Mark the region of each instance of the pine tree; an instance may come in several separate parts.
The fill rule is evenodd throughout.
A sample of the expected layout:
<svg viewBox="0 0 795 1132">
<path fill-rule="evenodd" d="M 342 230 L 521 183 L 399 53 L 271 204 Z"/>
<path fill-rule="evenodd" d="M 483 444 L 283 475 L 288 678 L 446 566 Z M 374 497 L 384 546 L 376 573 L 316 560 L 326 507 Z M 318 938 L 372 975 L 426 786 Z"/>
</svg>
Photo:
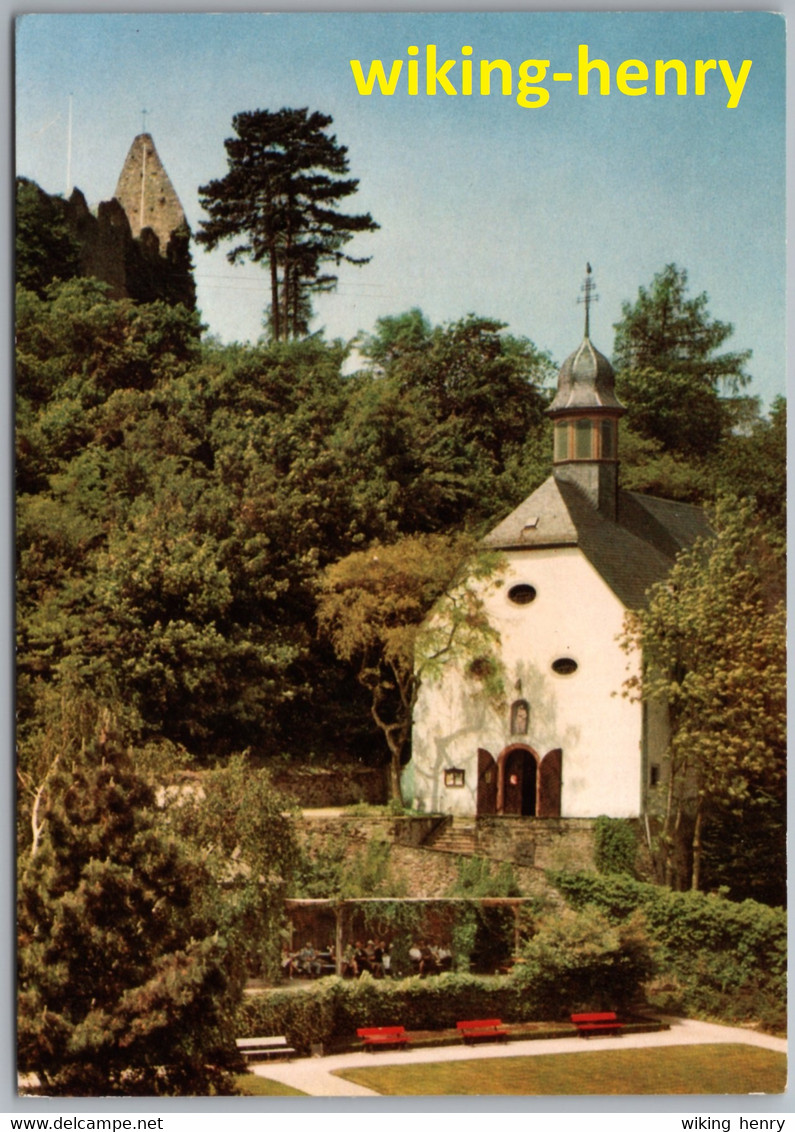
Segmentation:
<svg viewBox="0 0 795 1132">
<path fill-rule="evenodd" d="M 262 110 L 235 114 L 232 125 L 237 136 L 225 140 L 229 169 L 225 177 L 200 187 L 201 201 L 210 218 L 202 223 L 196 240 L 210 249 L 231 238 L 243 238 L 226 256 L 232 264 L 244 258 L 269 264 L 271 299 L 269 317 L 272 339 L 281 341 L 305 334 L 311 309 L 308 296 L 313 292 L 333 290 L 337 277 L 320 271 L 324 263 L 363 265 L 369 260 L 348 256 L 342 250 L 357 232 L 375 231 L 378 227 L 369 214 L 346 215 L 336 210 L 337 203 L 357 192 L 358 180 L 343 178 L 348 169 L 347 149 L 325 132 L 333 120 L 327 114 L 284 108 L 276 113 Z"/>
<path fill-rule="evenodd" d="M 77 745 L 86 708 L 73 705 L 50 723 L 49 737 L 40 745 L 37 774 L 21 772 L 18 908 L 18 1045 L 20 1069 L 38 1074 L 45 1092 L 52 1095 L 203 1095 L 235 1092 L 228 1068 L 234 1055 L 234 1013 L 242 994 L 249 955 L 278 918 L 281 895 L 278 854 L 289 855 L 292 845 L 277 795 L 263 808 L 261 791 L 253 784 L 258 814 L 240 826 L 241 799 L 220 828 L 211 820 L 214 811 L 193 794 L 178 799 L 173 812 L 157 802 L 155 791 L 114 736 L 108 714 L 90 741 Z M 271 819 L 272 838 L 257 844 L 250 868 L 238 842 L 251 824 Z M 213 805 L 230 794 L 224 783 L 212 784 Z M 192 839 L 181 833 L 175 815 L 192 824 Z M 241 876 L 230 875 L 229 861 L 237 858 Z"/>
<path fill-rule="evenodd" d="M 751 351 L 716 353 L 733 332 L 732 325 L 712 318 L 708 310 L 708 297 L 704 292 L 694 297 L 687 297 L 688 272 L 671 263 L 655 275 L 649 290 L 641 286 L 635 304 L 623 303 L 621 321 L 615 325 L 614 362 L 618 377 L 618 392 L 628 407 L 628 425 L 642 436 L 660 442 L 665 450 L 687 455 L 704 455 L 714 450 L 728 432 L 733 420 L 732 402 L 726 399 L 726 394 L 736 395 L 750 380 L 744 369 Z"/>
</svg>

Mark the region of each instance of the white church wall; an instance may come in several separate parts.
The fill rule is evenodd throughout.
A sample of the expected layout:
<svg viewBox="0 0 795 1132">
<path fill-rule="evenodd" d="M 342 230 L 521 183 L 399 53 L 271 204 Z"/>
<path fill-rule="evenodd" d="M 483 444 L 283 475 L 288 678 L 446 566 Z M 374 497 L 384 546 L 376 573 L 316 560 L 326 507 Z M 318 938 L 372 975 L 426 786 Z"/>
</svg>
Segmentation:
<svg viewBox="0 0 795 1132">
<path fill-rule="evenodd" d="M 422 686 L 414 714 L 413 749 L 413 798 L 418 809 L 466 815 L 476 813 L 477 748 L 487 749 L 495 759 L 511 743 L 527 744 L 541 757 L 549 750 L 562 748 L 561 817 L 636 816 L 641 812 L 642 781 L 641 748 L 642 707 L 622 697 L 622 688 L 634 662 L 618 646 L 625 609 L 577 547 L 508 552 L 503 586 L 494 591 L 485 591 L 484 598 L 491 622 L 500 634 L 505 674 L 506 702 L 498 707 L 485 700 L 477 680 L 451 664 L 439 681 Z M 530 705 L 530 721 L 526 735 L 510 734 L 510 704 L 520 698 Z M 532 586 L 537 594 L 531 603 L 517 606 L 507 597 L 511 587 L 522 582 Z M 577 671 L 570 675 L 556 675 L 552 663 L 564 657 L 577 661 Z M 464 786 L 445 785 L 445 770 L 464 769 Z"/>
</svg>

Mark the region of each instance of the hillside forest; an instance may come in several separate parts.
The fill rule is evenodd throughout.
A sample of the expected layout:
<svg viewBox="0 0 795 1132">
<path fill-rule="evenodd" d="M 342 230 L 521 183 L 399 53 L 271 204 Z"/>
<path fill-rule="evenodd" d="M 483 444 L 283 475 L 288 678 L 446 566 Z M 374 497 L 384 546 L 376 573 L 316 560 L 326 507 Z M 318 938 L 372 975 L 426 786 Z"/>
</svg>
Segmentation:
<svg viewBox="0 0 795 1132">
<path fill-rule="evenodd" d="M 129 745 L 159 768 L 215 768 L 241 752 L 265 767 L 294 762 L 387 764 L 391 753 L 355 655 L 341 656 L 319 627 L 318 602 L 328 570 L 364 549 L 418 546 L 468 546 L 543 481 L 551 470 L 551 433 L 546 414 L 560 362 L 488 312 L 434 327 L 419 308 L 383 316 L 353 342 L 329 341 L 319 331 L 284 341 L 267 332 L 257 343 L 221 344 L 202 325 L 200 313 L 179 304 L 110 299 L 103 283 L 80 276 L 70 235 L 41 192 L 20 181 L 23 221 L 17 230 L 16 411 L 18 731 L 21 798 L 32 800 L 40 787 L 53 718 L 109 710 Z M 751 353 L 731 348 L 732 326 L 711 316 L 706 295 L 690 295 L 686 269 L 669 263 L 624 306 L 613 349 L 618 394 L 627 406 L 620 447 L 622 484 L 631 489 L 712 506 L 726 497 L 744 502 L 768 605 L 781 597 L 785 519 L 785 401 L 779 398 L 764 413 L 753 393 Z M 747 893 L 748 854 L 730 862 L 715 851 L 739 804 L 747 821 L 784 822 L 779 780 L 754 787 L 764 806 L 717 790 L 711 802 L 720 811 L 701 884 L 723 883 L 728 869 L 739 896 Z M 438 577 L 412 608 L 415 622 L 450 580 Z M 397 689 L 384 679 L 382 720 L 398 718 Z"/>
</svg>

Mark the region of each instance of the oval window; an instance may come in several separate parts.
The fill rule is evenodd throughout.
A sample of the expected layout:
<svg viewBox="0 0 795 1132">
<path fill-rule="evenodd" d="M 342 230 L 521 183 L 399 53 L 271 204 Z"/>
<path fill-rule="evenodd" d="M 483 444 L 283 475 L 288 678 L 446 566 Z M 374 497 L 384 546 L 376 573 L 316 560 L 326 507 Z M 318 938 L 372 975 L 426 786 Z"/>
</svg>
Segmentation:
<svg viewBox="0 0 795 1132">
<path fill-rule="evenodd" d="M 563 675 L 570 675 L 577 671 L 578 665 L 574 659 L 569 657 L 564 657 L 556 659 L 553 663 L 551 667 L 556 674 Z"/>
<path fill-rule="evenodd" d="M 514 603 L 522 605 L 531 603 L 536 598 L 536 589 L 531 585 L 524 583 L 512 586 L 508 591 L 507 597 Z"/>
</svg>

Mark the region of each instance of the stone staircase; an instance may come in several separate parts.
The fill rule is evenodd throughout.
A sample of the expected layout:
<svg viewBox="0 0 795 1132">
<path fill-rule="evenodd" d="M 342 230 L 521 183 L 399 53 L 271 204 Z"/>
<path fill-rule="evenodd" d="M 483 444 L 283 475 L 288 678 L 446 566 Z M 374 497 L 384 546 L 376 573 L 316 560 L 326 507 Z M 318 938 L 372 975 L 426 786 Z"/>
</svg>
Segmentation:
<svg viewBox="0 0 795 1132">
<path fill-rule="evenodd" d="M 431 837 L 423 844 L 422 848 L 439 852 L 463 856 L 470 856 L 475 854 L 477 849 L 476 830 L 474 823 L 466 818 L 452 817 L 433 833 Z"/>
</svg>

